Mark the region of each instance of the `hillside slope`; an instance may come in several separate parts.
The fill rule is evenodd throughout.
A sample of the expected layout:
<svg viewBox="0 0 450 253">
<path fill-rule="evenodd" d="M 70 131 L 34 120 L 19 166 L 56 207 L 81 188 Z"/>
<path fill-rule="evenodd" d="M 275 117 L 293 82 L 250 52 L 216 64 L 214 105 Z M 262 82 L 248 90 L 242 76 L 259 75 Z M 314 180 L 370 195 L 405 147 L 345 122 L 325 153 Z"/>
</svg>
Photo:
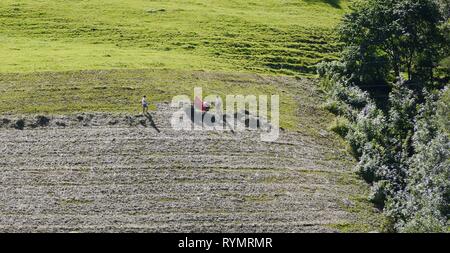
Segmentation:
<svg viewBox="0 0 450 253">
<path fill-rule="evenodd" d="M 332 59 L 336 57 L 336 44 L 333 39 L 332 30 L 347 7 L 347 0 L 297 0 L 281 1 L 267 0 L 235 1 L 231 0 L 159 1 L 132 0 L 128 1 L 113 0 L 75 1 L 27 0 L 23 1 L 1 0 L 0 7 L 0 72 L 47 71 L 125 68 L 152 68 L 224 70 L 231 71 L 271 72 L 286 74 L 314 74 L 314 65 L 324 59 Z"/>
<path fill-rule="evenodd" d="M 335 58 L 337 48 L 332 29 L 347 8 L 347 0 L 255 0 L 245 1 L 223 0 L 155 1 L 135 0 L 125 1 L 1 0 L 0 5 L 0 187 L 3 193 L 0 197 L 0 232 L 76 231 L 197 232 L 296 232 L 371 231 L 379 229 L 382 218 L 366 200 L 367 186 L 351 172 L 355 162 L 340 139 L 327 129 L 334 118 L 322 108 L 323 95 L 316 90 L 316 80 L 304 78 L 314 75 L 314 65 L 321 60 Z M 280 95 L 281 138 L 276 143 L 262 143 L 257 132 L 178 132 L 169 127 L 172 110 L 167 105 L 174 95 L 192 95 L 194 87 L 202 87 L 205 95 Z M 147 95 L 151 104 L 150 112 L 160 132 L 156 131 L 140 113 L 140 97 Z M 47 126 L 42 126 L 38 114 L 50 119 Z"/>
<path fill-rule="evenodd" d="M 1 155 L 0 164 L 1 189 L 3 193 L 0 198 L 0 230 L 16 232 L 33 231 L 49 232 L 64 231 L 97 232 L 101 231 L 114 232 L 312 232 L 352 231 L 371 231 L 379 229 L 381 219 L 366 200 L 367 187 L 350 171 L 355 162 L 335 135 L 326 130 L 326 125 L 310 123 L 303 128 L 299 122 L 299 131 L 282 131 L 280 139 L 273 143 L 261 142 L 258 131 L 231 132 L 227 131 L 174 131 L 169 124 L 174 109 L 161 102 L 151 113 L 156 129 L 145 116 L 126 113 L 77 113 L 63 116 L 53 115 L 42 127 L 35 115 L 4 115 L 0 122 Z M 300 100 L 311 96 L 320 101 L 309 81 L 283 77 L 274 77 L 209 74 L 208 79 L 238 79 L 253 80 L 262 86 L 273 81 L 287 89 L 298 90 L 294 97 Z M 304 119 L 313 118 L 312 111 L 322 116 L 315 120 L 323 120 L 329 117 L 317 104 L 313 110 L 296 110 L 298 117 Z M 25 119 L 24 130 L 16 130 L 19 119 Z M 103 82 L 108 82 L 107 75 L 102 75 Z M 308 126 L 316 131 L 307 130 Z"/>
</svg>

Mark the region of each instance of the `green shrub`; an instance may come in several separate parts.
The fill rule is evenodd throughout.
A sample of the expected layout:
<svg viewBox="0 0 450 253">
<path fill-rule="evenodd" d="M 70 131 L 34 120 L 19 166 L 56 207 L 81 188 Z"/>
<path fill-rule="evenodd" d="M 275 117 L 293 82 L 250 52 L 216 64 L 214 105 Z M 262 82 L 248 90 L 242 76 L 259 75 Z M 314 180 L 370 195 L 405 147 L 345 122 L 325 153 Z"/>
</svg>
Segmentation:
<svg viewBox="0 0 450 253">
<path fill-rule="evenodd" d="M 372 183 L 379 179 L 378 174 L 383 165 L 383 158 L 380 150 L 370 143 L 367 143 L 364 148 L 360 159 L 357 167 L 358 169 L 358 173 L 367 183 Z"/>
<path fill-rule="evenodd" d="M 330 127 L 329 128 L 329 129 L 337 134 L 342 137 L 345 138 L 349 130 L 349 121 L 345 118 L 341 117 L 337 117 Z"/>
<path fill-rule="evenodd" d="M 323 79 L 322 87 L 334 102 L 328 102 L 326 109 L 348 119 L 347 128 L 343 127 L 341 123 L 334 122 L 333 130 L 345 136 L 356 158 L 359 159 L 358 170 L 359 175 L 372 185 L 370 199 L 377 207 L 383 210 L 388 219 L 384 230 L 391 232 L 445 232 L 448 228 L 450 213 L 450 132 L 449 93 L 446 87 L 443 93 L 438 91 L 448 84 L 449 59 L 441 61 L 440 69 L 436 69 L 440 60 L 448 56 L 449 22 L 448 1 L 432 0 L 370 0 L 366 1 L 356 1 L 352 11 L 344 16 L 339 32 L 344 47 L 340 61 L 320 64 L 317 69 L 319 74 Z M 371 94 L 375 96 L 385 92 L 386 87 L 390 88 L 388 103 L 383 99 L 378 100 L 378 107 L 367 94 L 358 87 L 375 86 Z"/>
<path fill-rule="evenodd" d="M 338 101 L 329 99 L 324 105 L 323 108 L 335 115 L 338 116 L 344 116 L 349 109 L 346 105 Z"/>
<path fill-rule="evenodd" d="M 437 211 L 427 208 L 422 208 L 412 216 L 408 222 L 399 229 L 401 232 L 408 233 L 442 233 L 447 232 L 447 221 L 438 214 L 434 213 Z"/>
<path fill-rule="evenodd" d="M 377 208 L 382 209 L 383 209 L 388 195 L 389 182 L 385 180 L 381 181 L 379 181 L 373 184 L 371 188 L 371 193 L 369 197 L 369 201 L 371 201 Z"/>
</svg>

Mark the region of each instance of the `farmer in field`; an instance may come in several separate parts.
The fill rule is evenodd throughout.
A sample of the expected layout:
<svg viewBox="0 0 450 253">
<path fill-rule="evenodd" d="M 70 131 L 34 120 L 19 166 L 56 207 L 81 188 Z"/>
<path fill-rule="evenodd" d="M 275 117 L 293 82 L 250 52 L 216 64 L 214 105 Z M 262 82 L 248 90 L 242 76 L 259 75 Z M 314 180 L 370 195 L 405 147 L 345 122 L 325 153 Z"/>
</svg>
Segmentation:
<svg viewBox="0 0 450 253">
<path fill-rule="evenodd" d="M 148 112 L 148 106 L 147 97 L 144 95 L 141 101 L 142 106 L 143 110 L 143 114 L 149 113 Z"/>
</svg>

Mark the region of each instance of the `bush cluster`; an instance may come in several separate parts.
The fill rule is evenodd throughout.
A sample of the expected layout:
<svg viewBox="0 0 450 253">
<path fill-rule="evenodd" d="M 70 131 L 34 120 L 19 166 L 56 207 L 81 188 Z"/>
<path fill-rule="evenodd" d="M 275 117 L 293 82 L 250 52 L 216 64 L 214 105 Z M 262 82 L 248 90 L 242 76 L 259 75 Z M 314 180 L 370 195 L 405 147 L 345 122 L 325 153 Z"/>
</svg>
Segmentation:
<svg viewBox="0 0 450 253">
<path fill-rule="evenodd" d="M 345 16 L 339 30 L 344 48 L 339 61 L 320 63 L 317 68 L 322 81 L 321 89 L 329 95 L 325 107 L 340 117 L 331 128 L 347 140 L 353 154 L 358 160 L 357 171 L 371 186 L 370 200 L 378 207 L 384 211 L 389 221 L 386 231 L 405 232 L 446 232 L 448 228 L 450 199 L 450 94 L 445 64 L 437 67 L 439 63 L 450 59 L 450 20 L 447 11 L 449 6 L 445 1 L 435 0 L 369 0 L 355 2 L 352 12 Z M 376 98 L 381 93 L 386 95 L 387 99 Z"/>
<path fill-rule="evenodd" d="M 389 96 L 387 109 L 380 109 L 367 92 L 363 92 L 360 88 L 340 78 L 333 77 L 327 93 L 329 98 L 326 107 L 338 116 L 331 129 L 346 139 L 354 156 L 358 159 L 357 172 L 372 186 L 369 198 L 378 208 L 383 209 L 391 222 L 386 228 L 388 231 L 407 232 L 443 232 L 447 230 L 447 224 L 449 216 L 450 192 L 450 149 L 448 120 L 450 115 L 448 107 L 449 89 L 429 91 L 423 90 L 423 100 L 419 99 L 416 93 L 407 87 L 404 82 L 394 83 Z"/>
</svg>

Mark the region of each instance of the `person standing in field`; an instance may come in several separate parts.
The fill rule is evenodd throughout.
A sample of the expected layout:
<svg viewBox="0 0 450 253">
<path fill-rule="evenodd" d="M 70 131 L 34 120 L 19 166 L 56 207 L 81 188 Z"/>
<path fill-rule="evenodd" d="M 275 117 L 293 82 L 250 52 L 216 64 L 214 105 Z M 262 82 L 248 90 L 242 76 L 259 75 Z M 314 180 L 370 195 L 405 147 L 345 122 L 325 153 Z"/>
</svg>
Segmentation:
<svg viewBox="0 0 450 253">
<path fill-rule="evenodd" d="M 143 110 L 143 114 L 148 113 L 148 106 L 147 97 L 144 95 L 141 101 L 142 106 Z"/>
</svg>

